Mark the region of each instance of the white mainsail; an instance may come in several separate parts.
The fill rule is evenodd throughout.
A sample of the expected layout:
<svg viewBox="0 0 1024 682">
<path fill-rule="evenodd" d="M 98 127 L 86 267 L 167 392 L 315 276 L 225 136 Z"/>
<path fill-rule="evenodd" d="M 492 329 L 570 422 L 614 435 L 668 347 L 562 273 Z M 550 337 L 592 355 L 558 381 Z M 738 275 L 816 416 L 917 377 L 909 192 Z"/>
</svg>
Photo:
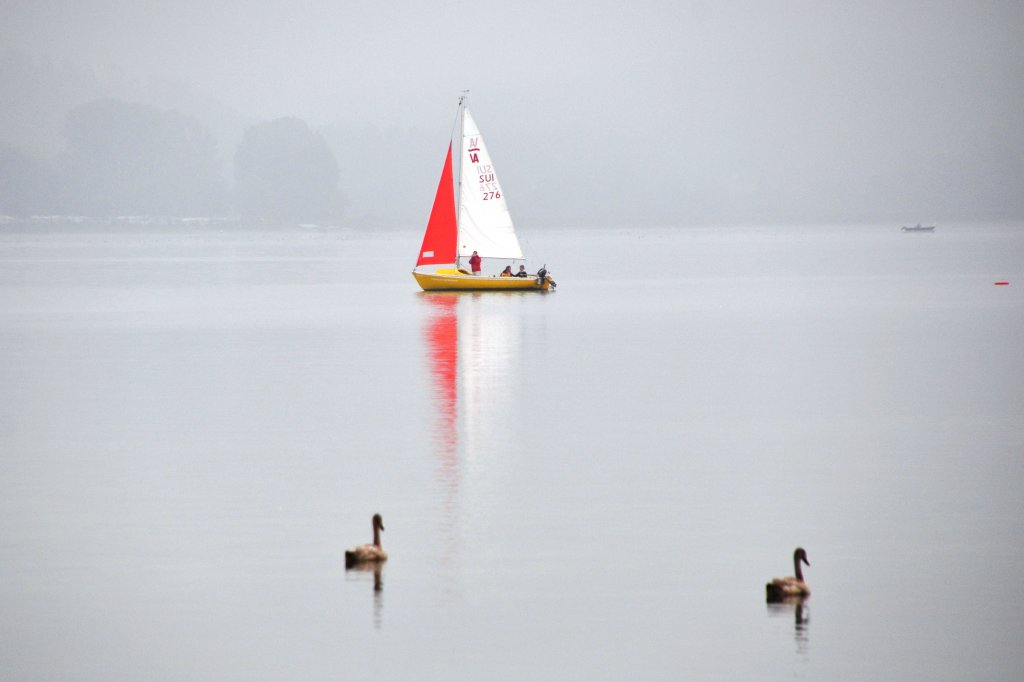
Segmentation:
<svg viewBox="0 0 1024 682">
<path fill-rule="evenodd" d="M 468 109 L 464 105 L 463 109 L 458 222 L 458 254 L 461 259 L 468 258 L 475 250 L 483 258 L 523 259 L 522 253 L 498 178 L 482 137 Z"/>
</svg>

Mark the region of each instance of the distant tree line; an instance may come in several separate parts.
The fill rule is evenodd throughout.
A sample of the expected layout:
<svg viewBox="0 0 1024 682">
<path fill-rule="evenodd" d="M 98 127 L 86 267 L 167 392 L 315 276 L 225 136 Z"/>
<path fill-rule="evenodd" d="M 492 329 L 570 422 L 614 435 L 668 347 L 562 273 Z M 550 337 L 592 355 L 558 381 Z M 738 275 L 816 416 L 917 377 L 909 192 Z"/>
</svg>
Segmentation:
<svg viewBox="0 0 1024 682">
<path fill-rule="evenodd" d="M 306 124 L 297 118 L 281 118 L 253 126 L 246 131 L 235 153 L 234 166 L 235 194 L 236 206 L 241 215 L 248 218 L 266 218 L 292 221 L 337 216 L 340 210 L 338 190 L 339 169 L 336 159 L 324 139 L 310 130 Z"/>
<path fill-rule="evenodd" d="M 0 147 L 0 215 L 25 216 L 45 214 L 58 214 L 100 217 L 130 215 L 174 217 L 239 215 L 248 218 L 281 221 L 314 221 L 338 218 L 341 208 L 338 163 L 324 139 L 299 119 L 283 118 L 255 125 L 246 131 L 233 156 L 233 189 L 227 186 L 214 136 L 196 119 L 178 112 L 110 99 L 100 99 L 70 110 L 65 121 L 66 151 L 52 159 L 39 160 L 11 147 Z"/>
</svg>

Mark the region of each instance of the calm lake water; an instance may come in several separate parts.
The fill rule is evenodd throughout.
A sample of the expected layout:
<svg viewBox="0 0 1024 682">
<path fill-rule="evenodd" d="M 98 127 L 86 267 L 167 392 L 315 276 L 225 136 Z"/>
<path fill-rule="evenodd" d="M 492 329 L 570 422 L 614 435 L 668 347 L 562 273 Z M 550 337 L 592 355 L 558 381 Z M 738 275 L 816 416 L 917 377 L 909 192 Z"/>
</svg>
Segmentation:
<svg viewBox="0 0 1024 682">
<path fill-rule="evenodd" d="M 125 680 L 528 680 L 599 679 L 1020 680 L 1024 669 L 1024 225 L 943 225 L 933 234 L 906 234 L 896 226 L 527 232 L 526 251 L 545 261 L 560 285 L 556 294 L 422 294 L 410 275 L 420 233 L 369 236 L 339 230 L 92 227 L 0 230 L 0 679 Z M 792 572 L 792 551 L 807 549 L 812 597 L 801 606 L 766 606 L 764 582 Z M 373 512 L 384 517 L 383 544 L 392 556 L 379 574 L 344 569 L 344 548 L 370 541 Z"/>
</svg>

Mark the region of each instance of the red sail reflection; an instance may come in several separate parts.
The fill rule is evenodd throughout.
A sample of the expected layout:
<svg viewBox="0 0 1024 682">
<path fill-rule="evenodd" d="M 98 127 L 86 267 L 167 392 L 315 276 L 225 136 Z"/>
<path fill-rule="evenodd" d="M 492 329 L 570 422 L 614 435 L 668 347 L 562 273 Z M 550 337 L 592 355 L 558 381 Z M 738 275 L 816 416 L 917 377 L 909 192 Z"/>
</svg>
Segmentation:
<svg viewBox="0 0 1024 682">
<path fill-rule="evenodd" d="M 457 448 L 457 424 L 458 392 L 457 384 L 458 348 L 458 331 L 457 308 L 459 296 L 450 294 L 423 294 L 431 309 L 431 315 L 424 328 L 425 338 L 438 408 L 435 412 L 439 418 L 436 435 L 443 467 L 449 476 L 456 476 L 458 467 Z"/>
</svg>

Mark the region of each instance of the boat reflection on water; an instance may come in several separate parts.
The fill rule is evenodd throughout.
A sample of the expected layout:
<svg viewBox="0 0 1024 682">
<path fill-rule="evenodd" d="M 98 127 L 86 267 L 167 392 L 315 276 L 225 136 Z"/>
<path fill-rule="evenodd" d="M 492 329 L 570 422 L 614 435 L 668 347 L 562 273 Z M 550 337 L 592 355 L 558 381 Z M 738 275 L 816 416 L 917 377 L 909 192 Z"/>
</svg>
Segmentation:
<svg viewBox="0 0 1024 682">
<path fill-rule="evenodd" d="M 808 597 L 792 596 L 776 601 L 767 603 L 768 616 L 772 618 L 787 618 L 792 617 L 794 621 L 794 639 L 797 654 L 803 655 L 808 653 L 809 645 L 809 625 L 810 615 L 807 603 Z"/>
<path fill-rule="evenodd" d="M 493 473 L 497 463 L 482 458 L 483 454 L 497 449 L 512 436 L 509 428 L 511 396 L 516 392 L 510 384 L 517 368 L 520 339 L 519 316 L 513 313 L 522 298 L 522 294 L 498 292 L 423 292 L 418 295 L 425 308 L 423 335 L 432 387 L 433 444 L 440 471 L 440 483 L 444 490 L 442 506 L 447 540 L 443 561 L 450 561 L 458 554 L 457 529 L 459 505 L 471 506 L 474 491 L 465 489 L 467 483 L 475 483 Z"/>
<path fill-rule="evenodd" d="M 518 317 L 509 311 L 522 299 L 522 294 L 499 292 L 425 292 L 418 295 L 428 308 L 424 326 L 424 336 L 433 384 L 433 402 L 437 416 L 434 433 L 440 461 L 447 476 L 458 472 L 460 458 L 471 460 L 494 443 L 489 440 L 507 435 L 505 425 L 508 415 L 508 396 L 515 391 L 510 385 L 518 359 L 519 338 Z"/>
<path fill-rule="evenodd" d="M 436 422 L 433 426 L 435 448 L 448 489 L 454 491 L 457 487 L 458 478 L 457 427 L 458 405 L 458 323 L 457 310 L 460 294 L 433 293 L 420 295 L 429 309 L 424 326 L 424 338 L 433 386 L 433 402 Z"/>
</svg>

